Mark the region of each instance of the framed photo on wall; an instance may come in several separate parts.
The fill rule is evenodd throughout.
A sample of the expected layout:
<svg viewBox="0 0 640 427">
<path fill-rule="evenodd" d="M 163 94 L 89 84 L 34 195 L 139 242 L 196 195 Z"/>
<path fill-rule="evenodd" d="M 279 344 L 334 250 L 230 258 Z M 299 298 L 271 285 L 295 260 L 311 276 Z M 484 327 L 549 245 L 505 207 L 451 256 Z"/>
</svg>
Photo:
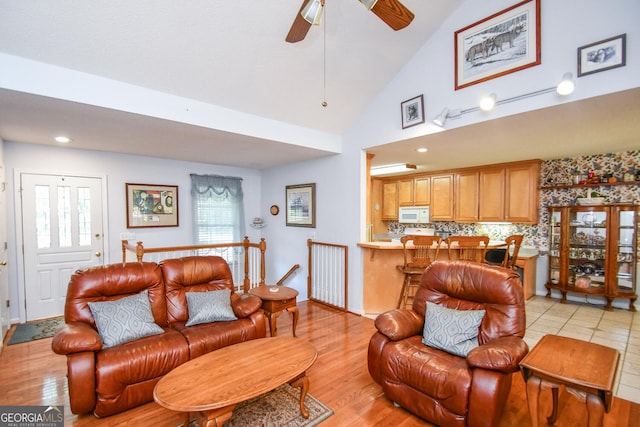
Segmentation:
<svg viewBox="0 0 640 427">
<path fill-rule="evenodd" d="M 138 184 L 126 183 L 126 202 L 127 228 L 164 227 L 176 227 L 179 225 L 178 208 L 178 187 L 167 185 Z"/>
<path fill-rule="evenodd" d="M 626 63 L 626 33 L 578 48 L 578 77 L 610 69 L 624 66 Z"/>
<path fill-rule="evenodd" d="M 420 124 L 425 122 L 424 105 L 423 95 L 421 95 L 405 101 L 401 103 L 402 125 L 403 129 Z"/>
<path fill-rule="evenodd" d="M 292 185 L 286 186 L 286 226 L 308 227 L 315 228 L 315 182 L 308 184 Z"/>
<path fill-rule="evenodd" d="M 537 65 L 541 63 L 540 38 L 540 0 L 525 0 L 515 5 L 474 23 L 455 32 L 454 37 L 455 79 L 455 90 L 459 89 Z"/>
</svg>

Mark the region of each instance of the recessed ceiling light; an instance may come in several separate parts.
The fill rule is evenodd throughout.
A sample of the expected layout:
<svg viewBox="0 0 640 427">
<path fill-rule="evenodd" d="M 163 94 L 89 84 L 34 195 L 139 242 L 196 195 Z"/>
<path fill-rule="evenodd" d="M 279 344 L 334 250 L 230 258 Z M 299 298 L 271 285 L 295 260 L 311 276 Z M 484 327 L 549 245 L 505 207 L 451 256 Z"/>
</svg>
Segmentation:
<svg viewBox="0 0 640 427">
<path fill-rule="evenodd" d="M 421 153 L 424 153 L 428 151 L 428 149 L 424 147 L 420 147 L 422 148 L 418 148 L 417 151 Z"/>
<path fill-rule="evenodd" d="M 56 138 L 55 136 L 55 141 L 59 142 L 60 143 L 67 143 L 71 141 L 72 140 L 68 137 L 64 136 L 57 136 Z"/>
</svg>

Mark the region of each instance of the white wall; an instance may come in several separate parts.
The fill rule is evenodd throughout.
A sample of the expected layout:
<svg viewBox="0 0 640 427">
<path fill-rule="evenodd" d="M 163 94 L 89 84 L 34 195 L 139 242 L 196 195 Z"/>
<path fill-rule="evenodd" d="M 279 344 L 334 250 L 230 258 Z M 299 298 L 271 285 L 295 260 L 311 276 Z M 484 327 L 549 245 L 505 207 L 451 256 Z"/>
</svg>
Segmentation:
<svg viewBox="0 0 640 427">
<path fill-rule="evenodd" d="M 640 86 L 640 44 L 633 40 L 640 40 L 640 3 L 636 0 L 614 0 L 605 2 L 598 0 L 571 0 L 559 1 L 541 0 L 541 34 L 542 64 L 525 70 L 455 91 L 453 76 L 453 36 L 455 31 L 514 4 L 512 0 L 481 1 L 467 0 L 384 90 L 380 93 L 343 137 L 343 154 L 325 159 L 266 171 L 263 175 L 263 211 L 276 201 L 283 201 L 285 184 L 317 182 L 319 211 L 317 219 L 316 241 L 349 245 L 349 309 L 361 313 L 363 308 L 362 251 L 356 245 L 365 235 L 363 148 L 404 140 L 428 133 L 429 124 L 402 130 L 398 111 L 401 101 L 424 93 L 427 120 L 438 114 L 444 106 L 463 108 L 475 107 L 480 96 L 494 92 L 504 98 L 555 86 L 565 72 L 570 71 L 577 76 L 577 47 L 627 32 L 627 66 L 577 79 L 575 93 L 564 100 L 552 94 L 502 105 L 489 115 L 478 113 L 465 115 L 462 119 L 447 121 L 447 127 L 457 127 L 504 116 Z M 286 272 L 290 264 L 297 262 L 306 267 L 306 240 L 309 230 L 285 227 L 283 218 L 278 217 L 277 223 L 264 229 L 270 248 L 276 248 L 275 275 Z M 306 290 L 306 270 L 295 278 L 294 287 Z"/>
<path fill-rule="evenodd" d="M 107 177 L 107 191 L 106 200 L 108 207 L 105 231 L 108 248 L 105 252 L 105 263 L 121 262 L 120 232 L 131 231 L 136 234 L 136 240 L 142 241 L 146 246 L 193 245 L 192 211 L 190 201 L 190 173 L 243 177 L 243 189 L 247 226 L 246 233 L 252 241 L 259 241 L 260 232 L 248 226 L 252 218 L 261 215 L 261 172 L 253 170 L 231 167 L 93 151 L 70 149 L 6 141 L 4 145 L 4 159 L 6 168 L 8 216 L 8 248 L 11 315 L 12 322 L 19 321 L 19 287 L 16 268 L 17 264 L 17 240 L 16 219 L 14 206 L 19 206 L 14 178 L 14 171 L 36 171 L 65 174 L 70 172 Z M 179 226 L 166 228 L 139 228 L 126 230 L 126 217 L 125 183 L 136 183 L 178 185 Z"/>
<path fill-rule="evenodd" d="M 467 0 L 395 78 L 373 101 L 342 139 L 343 154 L 260 172 L 241 169 L 132 156 L 51 148 L 10 142 L 5 145 L 7 173 L 9 179 L 14 168 L 39 169 L 56 172 L 72 171 L 107 174 L 109 183 L 110 259 L 119 260 L 119 233 L 125 229 L 124 203 L 124 182 L 178 184 L 182 195 L 188 193 L 188 173 L 208 173 L 242 176 L 244 181 L 247 220 L 261 215 L 268 225 L 260 231 L 247 228 L 252 240 L 265 236 L 267 243 L 267 281 L 275 282 L 294 264 L 299 263 L 303 268 L 285 283 L 301 291 L 300 300 L 306 299 L 307 240 L 314 231 L 316 241 L 349 245 L 349 309 L 362 313 L 362 252 L 356 244 L 364 238 L 364 148 L 411 138 L 427 133 L 429 125 L 420 125 L 402 131 L 398 111 L 400 102 L 424 93 L 426 118 L 430 121 L 444 106 L 463 108 L 475 106 L 479 96 L 493 92 L 504 98 L 554 86 L 566 70 L 576 74 L 577 47 L 627 32 L 627 66 L 577 79 L 575 93 L 562 101 L 552 94 L 499 106 L 489 115 L 475 113 L 447 122 L 447 127 L 456 127 L 580 99 L 640 86 L 640 11 L 640 2 L 636 0 L 565 0 L 561 1 L 541 0 L 542 64 L 534 67 L 457 91 L 453 89 L 453 35 L 455 31 L 514 4 L 513 0 Z M 317 202 L 316 229 L 285 226 L 285 185 L 316 182 Z M 181 226 L 175 229 L 145 231 L 136 230 L 139 239 L 155 245 L 190 243 L 190 210 L 185 197 L 180 197 Z M 15 230 L 10 226 L 10 266 L 15 264 Z M 10 275 L 12 307 L 17 307 L 15 271 Z M 274 204 L 280 205 L 281 213 L 274 217 L 269 214 L 269 207 Z M 305 132 L 300 133 L 290 138 L 304 140 Z M 9 192 L 13 191 L 14 183 L 9 181 Z M 11 209 L 9 223 L 15 224 Z M 10 204 L 14 194 L 8 194 Z"/>
</svg>

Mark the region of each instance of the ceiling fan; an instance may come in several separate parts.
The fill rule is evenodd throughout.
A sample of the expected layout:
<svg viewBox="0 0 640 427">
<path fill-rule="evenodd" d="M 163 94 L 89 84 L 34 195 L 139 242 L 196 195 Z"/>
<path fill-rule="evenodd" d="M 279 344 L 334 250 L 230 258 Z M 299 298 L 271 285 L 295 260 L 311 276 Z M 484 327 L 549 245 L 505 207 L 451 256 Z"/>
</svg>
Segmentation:
<svg viewBox="0 0 640 427">
<path fill-rule="evenodd" d="M 359 0 L 365 7 L 376 15 L 394 30 L 399 30 L 408 26 L 414 17 L 414 14 L 397 0 Z M 303 0 L 300 10 L 295 19 L 286 38 L 286 41 L 292 43 L 298 42 L 304 39 L 312 24 L 318 25 L 322 16 L 325 0 Z"/>
</svg>

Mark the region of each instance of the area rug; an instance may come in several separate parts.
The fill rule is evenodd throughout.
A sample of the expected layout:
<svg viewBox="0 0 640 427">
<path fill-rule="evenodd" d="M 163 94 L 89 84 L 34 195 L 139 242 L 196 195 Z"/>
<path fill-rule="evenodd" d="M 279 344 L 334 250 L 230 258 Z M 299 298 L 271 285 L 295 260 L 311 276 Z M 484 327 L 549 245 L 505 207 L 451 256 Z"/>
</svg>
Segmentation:
<svg viewBox="0 0 640 427">
<path fill-rule="evenodd" d="M 62 316 L 44 320 L 25 323 L 17 325 L 7 345 L 11 345 L 21 343 L 52 337 L 64 324 L 64 319 Z"/>
<path fill-rule="evenodd" d="M 300 413 L 299 401 L 300 397 L 300 389 L 286 384 L 270 392 L 239 404 L 234 409 L 232 418 L 224 424 L 224 427 L 309 427 L 317 425 L 332 415 L 333 411 L 310 394 L 306 396 L 304 403 L 309 412 L 309 418 L 305 419 Z M 194 418 L 190 422 L 190 427 L 199 426 Z"/>
</svg>

